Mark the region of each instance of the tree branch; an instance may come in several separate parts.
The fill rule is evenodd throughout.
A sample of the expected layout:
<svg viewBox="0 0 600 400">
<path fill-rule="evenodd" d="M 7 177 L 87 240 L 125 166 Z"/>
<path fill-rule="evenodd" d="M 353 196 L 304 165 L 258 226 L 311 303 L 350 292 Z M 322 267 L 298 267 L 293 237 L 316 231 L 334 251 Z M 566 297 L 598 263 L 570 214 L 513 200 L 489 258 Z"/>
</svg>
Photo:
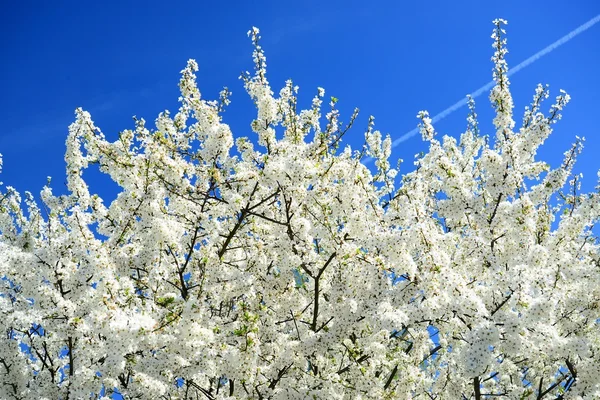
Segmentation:
<svg viewBox="0 0 600 400">
<path fill-rule="evenodd" d="M 320 279 L 322 275 L 328 266 L 334 258 L 336 256 L 336 252 L 333 252 L 318 273 L 314 278 L 315 286 L 314 291 L 314 297 L 313 318 L 311 328 L 313 331 L 317 332 L 317 321 L 319 309 L 319 303 Z"/>
</svg>

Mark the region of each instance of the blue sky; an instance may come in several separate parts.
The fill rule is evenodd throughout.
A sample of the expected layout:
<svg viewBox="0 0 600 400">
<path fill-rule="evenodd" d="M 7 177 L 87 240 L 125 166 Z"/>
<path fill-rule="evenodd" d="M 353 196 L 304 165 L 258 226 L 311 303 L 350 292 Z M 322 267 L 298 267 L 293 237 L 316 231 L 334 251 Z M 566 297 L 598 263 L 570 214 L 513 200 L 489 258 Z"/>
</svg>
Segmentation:
<svg viewBox="0 0 600 400">
<path fill-rule="evenodd" d="M 267 57 L 269 80 L 277 92 L 289 77 L 300 87 L 300 103 L 308 106 L 319 85 L 325 88 L 327 96 L 337 96 L 345 122 L 355 106 L 362 112 L 345 141 L 355 147 L 362 145 L 368 115 L 375 115 L 376 128 L 396 139 L 417 126 L 416 112 L 427 108 L 432 117 L 491 80 L 491 21 L 495 18 L 508 19 L 509 66 L 514 66 L 600 13 L 600 1 L 507 1 L 503 2 L 385 1 L 219 2 L 185 1 L 170 4 L 152 1 L 113 1 L 93 2 L 64 0 L 59 2 L 26 1 L 3 4 L 0 14 L 1 50 L 4 62 L 0 64 L 0 152 L 5 157 L 1 182 L 37 194 L 50 174 L 55 192 L 64 192 L 64 139 L 78 105 L 91 112 L 93 119 L 109 139 L 116 139 L 119 131 L 133 127 L 132 115 L 151 121 L 164 109 L 177 110 L 179 72 L 190 57 L 200 64 L 199 85 L 204 98 L 215 99 L 224 85 L 233 92 L 232 103 L 224 116 L 236 136 L 251 136 L 250 124 L 254 109 L 238 78 L 241 71 L 252 69 L 252 46 L 245 33 L 254 25 L 260 28 Z M 586 137 L 586 147 L 576 170 L 584 173 L 584 190 L 589 191 L 595 186 L 600 140 L 597 115 L 600 109 L 600 22 L 593 27 L 511 77 L 517 122 L 532 96 L 537 83 L 549 83 L 552 99 L 562 87 L 573 99 L 540 155 L 556 167 L 576 135 Z M 403 173 L 411 170 L 414 154 L 427 149 L 418 135 L 395 148 L 391 159 L 405 159 Z M 439 133 L 457 136 L 465 127 L 466 107 L 435 125 Z M 483 133 L 491 133 L 492 112 L 486 94 L 476 100 Z M 112 197 L 108 179 L 90 171 L 91 191 Z"/>
</svg>

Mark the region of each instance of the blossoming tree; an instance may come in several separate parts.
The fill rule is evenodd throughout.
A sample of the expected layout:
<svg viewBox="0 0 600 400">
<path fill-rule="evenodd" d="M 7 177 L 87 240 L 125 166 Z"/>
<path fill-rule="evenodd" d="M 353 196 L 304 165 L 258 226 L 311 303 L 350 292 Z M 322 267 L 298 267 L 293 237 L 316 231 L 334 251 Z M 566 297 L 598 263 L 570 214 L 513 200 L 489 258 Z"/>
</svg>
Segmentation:
<svg viewBox="0 0 600 400">
<path fill-rule="evenodd" d="M 229 101 L 226 89 L 218 102 L 202 100 L 195 82 L 196 63 L 191 60 L 182 72 L 180 109 L 173 117 L 167 110 L 159 115 L 153 131 L 141 120 L 110 143 L 85 112 L 78 108 L 66 142 L 67 195 L 54 196 L 49 185 L 41 190 L 41 207 L 28 192 L 23 207 L 20 195 L 9 186 L 0 193 L 0 397 L 4 399 L 52 399 L 107 398 L 116 392 L 128 399 L 481 399 L 485 398 L 536 399 L 597 398 L 600 394 L 600 254 L 590 227 L 599 216 L 599 194 L 579 194 L 579 178 L 570 172 L 581 147 L 580 140 L 566 153 L 562 166 L 554 171 L 534 157 L 570 98 L 562 91 L 546 115 L 540 111 L 549 89 L 539 85 L 518 131 L 515 127 L 505 56 L 504 21 L 497 20 L 494 32 L 494 87 L 489 97 L 496 112 L 494 140 L 480 135 L 472 100 L 467 129 L 460 137 L 437 140 L 427 112 L 420 113 L 421 132 L 430 149 L 395 188 L 396 169 L 390 168 L 391 139 L 374 130 L 370 119 L 362 152 L 339 146 L 357 113 L 342 125 L 333 97 L 326 112 L 321 109 L 325 91 L 320 88 L 309 110 L 297 110 L 297 88 L 289 80 L 276 97 L 266 79 L 266 63 L 256 28 L 249 32 L 254 44 L 255 72 L 241 77 L 258 111 L 252 126 L 260 150 L 247 138 L 236 139 L 237 155 L 233 155 L 234 138 L 220 114 Z M 81 174 L 91 164 L 97 164 L 122 190 L 109 206 L 91 192 Z M 363 162 L 367 156 L 375 159 L 376 172 L 372 174 Z"/>
</svg>

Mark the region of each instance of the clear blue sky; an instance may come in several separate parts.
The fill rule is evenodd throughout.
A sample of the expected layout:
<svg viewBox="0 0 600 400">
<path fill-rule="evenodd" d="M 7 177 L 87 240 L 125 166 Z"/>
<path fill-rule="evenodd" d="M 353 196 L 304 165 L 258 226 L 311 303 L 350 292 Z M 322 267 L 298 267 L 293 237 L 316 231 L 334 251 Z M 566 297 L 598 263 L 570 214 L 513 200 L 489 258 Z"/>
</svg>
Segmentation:
<svg viewBox="0 0 600 400">
<path fill-rule="evenodd" d="M 62 0 L 58 2 L 35 1 L 5 2 L 0 8 L 1 49 L 0 78 L 0 152 L 4 157 L 4 170 L 0 180 L 22 191 L 31 190 L 36 196 L 50 174 L 56 192 L 64 192 L 64 140 L 76 106 L 90 111 L 95 122 L 111 140 L 116 138 L 120 130 L 133 127 L 131 116 L 135 115 L 153 122 L 159 111 L 177 109 L 179 72 L 190 57 L 198 60 L 200 89 L 205 98 L 215 99 L 224 85 L 233 92 L 232 103 L 224 117 L 236 136 L 251 136 L 252 105 L 238 77 L 242 70 L 252 70 L 252 47 L 245 33 L 253 26 L 260 27 L 272 86 L 277 90 L 291 77 L 300 87 L 300 104 L 309 105 L 318 85 L 337 98 L 345 121 L 355 106 L 360 108 L 361 116 L 345 142 L 360 147 L 368 115 L 376 116 L 376 127 L 396 139 L 417 126 L 416 112 L 427 108 L 433 116 L 491 80 L 491 21 L 495 18 L 508 19 L 509 68 L 512 67 L 600 13 L 600 1 L 516 1 L 494 2 L 470 1 L 302 1 L 298 2 L 262 1 L 201 2 L 109 1 L 95 2 Z M 577 134 L 588 139 L 577 170 L 584 172 L 584 190 L 592 190 L 596 183 L 596 172 L 600 167 L 600 139 L 597 118 L 600 108 L 600 23 L 511 77 L 518 123 L 524 106 L 530 102 L 537 82 L 549 83 L 552 97 L 564 88 L 573 98 L 555 132 L 540 154 L 557 167 L 563 154 Z M 418 135 L 395 148 L 392 157 L 406 160 L 404 173 L 412 168 L 413 155 L 426 149 Z M 462 108 L 435 126 L 443 134 L 458 135 L 465 128 L 466 109 Z M 476 100 L 484 133 L 491 133 L 491 108 L 485 95 Z M 107 179 L 89 172 L 93 192 L 108 193 Z"/>
</svg>

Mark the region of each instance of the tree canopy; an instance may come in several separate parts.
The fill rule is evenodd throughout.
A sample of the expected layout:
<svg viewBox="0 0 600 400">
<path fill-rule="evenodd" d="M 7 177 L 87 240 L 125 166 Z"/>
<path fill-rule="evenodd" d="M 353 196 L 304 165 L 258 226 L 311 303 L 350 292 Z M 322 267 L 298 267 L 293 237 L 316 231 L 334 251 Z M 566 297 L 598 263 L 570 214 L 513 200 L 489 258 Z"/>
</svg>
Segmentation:
<svg viewBox="0 0 600 400">
<path fill-rule="evenodd" d="M 258 29 L 252 28 L 254 72 L 241 75 L 258 113 L 250 125 L 257 138 L 235 138 L 221 113 L 229 103 L 227 88 L 216 102 L 202 99 L 196 81 L 197 63 L 190 60 L 181 75 L 179 111 L 159 113 L 153 130 L 140 118 L 114 142 L 108 141 L 87 112 L 78 109 L 66 142 L 67 195 L 54 195 L 49 183 L 40 193 L 41 202 L 6 185 L 0 193 L 0 397 L 8 399 L 51 399 L 108 398 L 115 392 L 127 399 L 483 399 L 571 399 L 600 397 L 600 253 L 592 228 L 600 209 L 598 193 L 580 194 L 580 176 L 571 172 L 583 143 L 579 139 L 565 154 L 562 167 L 552 170 L 535 156 L 570 98 L 562 90 L 546 113 L 541 112 L 550 90 L 540 84 L 517 129 L 509 86 L 504 21 L 496 19 L 493 37 L 494 87 L 491 92 L 495 132 L 488 137 L 480 132 L 472 100 L 464 134 L 438 140 L 427 112 L 419 113 L 421 133 L 430 150 L 416 159 L 416 169 L 400 178 L 390 164 L 391 138 L 382 138 L 370 118 L 363 149 L 342 148 L 342 137 L 354 123 L 358 110 L 343 125 L 333 97 L 328 101 L 320 87 L 309 109 L 298 110 L 298 88 L 289 80 L 276 96 L 268 81 Z M 121 188 L 116 199 L 108 205 L 85 184 L 83 170 L 95 164 Z M 373 159 L 375 172 L 369 170 L 367 159 Z"/>
</svg>

